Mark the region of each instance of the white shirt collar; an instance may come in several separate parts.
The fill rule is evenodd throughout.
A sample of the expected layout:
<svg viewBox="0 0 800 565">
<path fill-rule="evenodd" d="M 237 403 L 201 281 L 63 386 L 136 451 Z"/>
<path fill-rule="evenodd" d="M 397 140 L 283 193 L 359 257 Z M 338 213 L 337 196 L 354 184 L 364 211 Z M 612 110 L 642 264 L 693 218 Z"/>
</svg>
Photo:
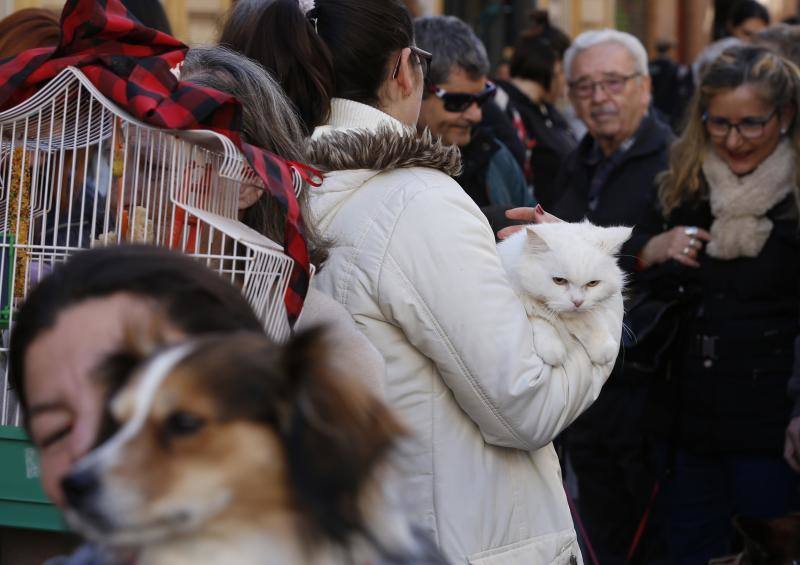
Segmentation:
<svg viewBox="0 0 800 565">
<path fill-rule="evenodd" d="M 327 124 L 316 128 L 312 135 L 312 139 L 316 139 L 332 131 L 337 131 L 353 129 L 377 130 L 379 126 L 389 126 L 401 133 L 408 127 L 395 118 L 384 112 L 371 106 L 350 100 L 339 98 L 332 98 L 331 103 L 330 119 Z"/>
</svg>

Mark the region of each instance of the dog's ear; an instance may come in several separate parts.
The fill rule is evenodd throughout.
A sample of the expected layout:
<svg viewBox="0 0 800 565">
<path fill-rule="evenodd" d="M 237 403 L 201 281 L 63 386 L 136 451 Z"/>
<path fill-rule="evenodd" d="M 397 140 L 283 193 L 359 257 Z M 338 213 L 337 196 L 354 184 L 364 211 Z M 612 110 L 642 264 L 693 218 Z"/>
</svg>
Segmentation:
<svg viewBox="0 0 800 565">
<path fill-rule="evenodd" d="M 290 384 L 291 406 L 284 425 L 292 484 L 300 502 L 327 534 L 341 541 L 351 532 L 363 526 L 358 500 L 363 487 L 399 437 L 407 432 L 386 404 L 374 396 L 367 386 L 338 371 L 331 361 L 337 352 L 329 345 L 324 328 L 318 328 L 297 335 L 285 346 L 282 357 Z"/>
<path fill-rule="evenodd" d="M 125 322 L 124 331 L 124 341 L 121 349 L 131 355 L 143 359 L 177 340 L 182 338 L 163 316 L 155 312 L 147 312 L 147 314 L 133 317 Z"/>
</svg>

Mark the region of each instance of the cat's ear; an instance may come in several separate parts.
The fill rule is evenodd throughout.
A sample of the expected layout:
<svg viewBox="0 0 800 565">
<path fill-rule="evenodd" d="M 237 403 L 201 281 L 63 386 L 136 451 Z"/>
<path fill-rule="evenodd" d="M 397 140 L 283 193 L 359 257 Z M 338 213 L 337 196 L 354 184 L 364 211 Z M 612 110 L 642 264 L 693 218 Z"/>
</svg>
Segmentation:
<svg viewBox="0 0 800 565">
<path fill-rule="evenodd" d="M 609 254 L 614 255 L 618 253 L 625 242 L 631 237 L 632 231 L 632 227 L 621 226 L 615 227 L 599 228 L 597 234 L 597 243 L 600 248 Z"/>
<path fill-rule="evenodd" d="M 532 253 L 542 253 L 548 251 L 549 247 L 544 239 L 538 233 L 535 225 L 529 225 L 525 227 L 526 233 L 526 249 Z"/>
</svg>

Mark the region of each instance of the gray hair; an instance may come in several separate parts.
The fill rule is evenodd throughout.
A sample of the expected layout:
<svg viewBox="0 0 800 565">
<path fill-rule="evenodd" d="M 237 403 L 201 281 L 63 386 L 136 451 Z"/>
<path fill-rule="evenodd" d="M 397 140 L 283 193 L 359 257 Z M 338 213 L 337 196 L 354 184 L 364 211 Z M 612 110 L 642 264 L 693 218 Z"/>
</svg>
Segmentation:
<svg viewBox="0 0 800 565">
<path fill-rule="evenodd" d="M 245 141 L 293 161 L 304 161 L 303 150 L 304 135 L 300 120 L 293 105 L 277 82 L 263 66 L 241 54 L 221 46 L 193 47 L 187 52 L 180 75 L 181 80 L 212 88 L 233 96 L 240 102 L 242 109 L 242 133 Z M 277 242 L 283 241 L 285 225 L 285 211 L 273 198 L 260 198 L 257 203 L 246 210 L 243 221 L 247 225 Z M 305 235 L 310 248 L 312 264 L 319 265 L 326 259 L 329 243 L 322 238 L 309 221 L 305 223 Z M 301 190 L 299 199 L 303 215 L 307 217 L 307 190 Z"/>
<path fill-rule="evenodd" d="M 192 47 L 187 53 L 181 72 L 181 80 L 212 88 L 234 96 L 242 105 L 242 130 L 246 141 L 290 160 L 302 161 L 302 144 L 304 136 L 299 118 L 293 105 L 280 86 L 262 65 L 236 52 L 221 46 Z"/>
<path fill-rule="evenodd" d="M 433 54 L 429 76 L 430 81 L 436 84 L 447 82 L 454 65 L 464 70 L 471 79 L 477 80 L 489 73 L 490 66 L 486 50 L 482 42 L 465 22 L 454 16 L 430 16 L 415 19 L 414 24 L 415 39 L 417 46 Z"/>
<path fill-rule="evenodd" d="M 611 43 L 619 44 L 628 51 L 634 60 L 636 72 L 643 76 L 649 75 L 648 58 L 646 50 L 640 41 L 634 36 L 628 33 L 612 29 L 603 29 L 584 32 L 579 35 L 565 53 L 564 58 L 564 71 L 567 81 L 571 80 L 572 64 L 575 58 L 580 52 L 600 44 Z"/>
</svg>

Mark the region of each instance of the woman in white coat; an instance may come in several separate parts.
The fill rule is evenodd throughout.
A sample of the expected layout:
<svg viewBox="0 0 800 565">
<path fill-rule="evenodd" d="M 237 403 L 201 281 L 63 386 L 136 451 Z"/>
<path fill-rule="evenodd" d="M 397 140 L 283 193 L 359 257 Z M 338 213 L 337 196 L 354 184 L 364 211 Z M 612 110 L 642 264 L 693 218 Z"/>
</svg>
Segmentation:
<svg viewBox="0 0 800 565">
<path fill-rule="evenodd" d="M 298 107 L 330 108 L 322 123 L 310 123 L 309 159 L 325 173 L 323 185 L 312 190 L 310 205 L 317 229 L 333 244 L 326 266 L 314 283 L 346 307 L 359 327 L 384 356 L 387 364 L 386 395 L 416 433 L 398 459 L 406 481 L 405 493 L 419 525 L 427 530 L 452 563 L 497 564 L 581 563 L 581 558 L 561 479 L 559 463 L 550 441 L 595 400 L 612 366 L 593 366 L 581 348 L 567 344 L 569 355 L 565 366 L 549 367 L 537 356 L 525 310 L 510 286 L 496 252 L 493 233 L 479 209 L 450 176 L 459 168 L 459 151 L 415 130 L 430 55 L 414 47 L 412 22 L 406 10 L 395 0 L 316 0 L 316 6 L 294 0 L 276 0 L 248 18 L 262 38 L 297 42 L 297 46 L 273 55 L 293 58 L 293 74 L 312 72 L 327 62 L 311 53 L 329 52 L 335 73 L 335 86 L 317 83 L 318 89 L 294 89 L 292 84 L 314 84 L 294 76 L 282 83 Z M 621 306 L 612 315 L 621 332 Z M 320 97 L 317 107 L 307 102 L 315 96 Z"/>
</svg>

